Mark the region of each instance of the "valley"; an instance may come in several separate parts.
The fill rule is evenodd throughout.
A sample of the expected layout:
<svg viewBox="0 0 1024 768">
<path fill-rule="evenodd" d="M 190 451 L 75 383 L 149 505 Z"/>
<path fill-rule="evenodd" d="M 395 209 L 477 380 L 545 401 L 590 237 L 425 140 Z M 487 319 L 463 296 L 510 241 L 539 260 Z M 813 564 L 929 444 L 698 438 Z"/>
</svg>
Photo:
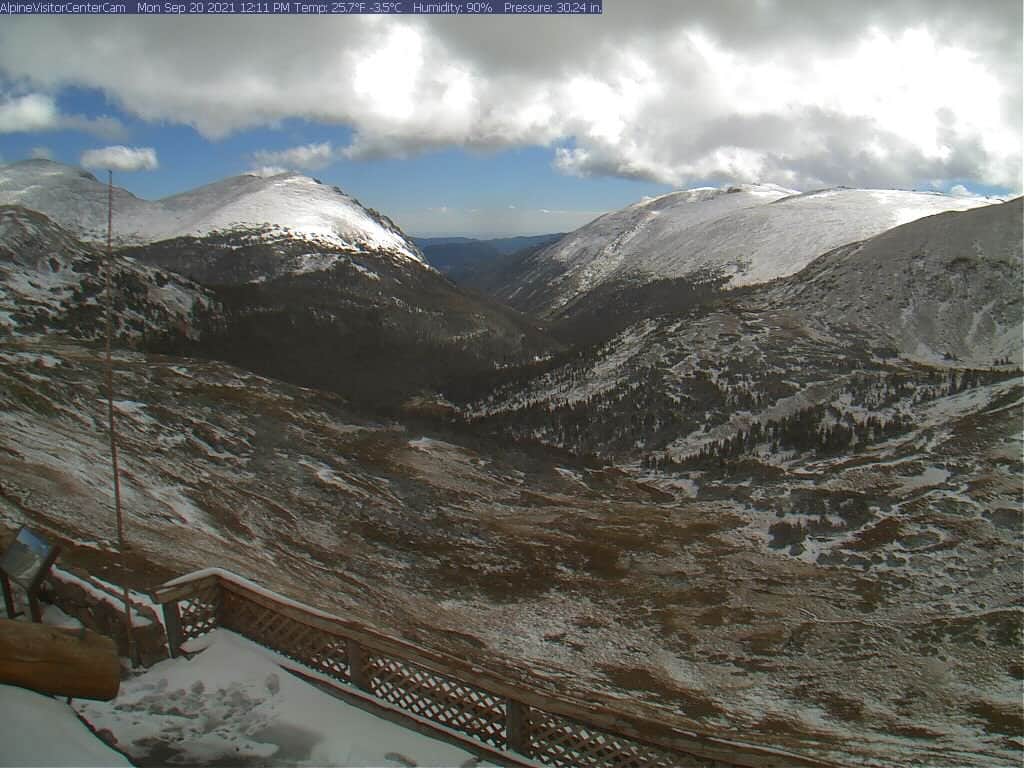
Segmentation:
<svg viewBox="0 0 1024 768">
<path fill-rule="evenodd" d="M 903 192 L 884 220 L 834 243 L 834 221 L 811 252 L 744 284 L 654 261 L 652 281 L 596 281 L 566 304 L 511 303 L 525 314 L 458 285 L 420 261 L 412 244 L 367 247 L 337 230 L 322 241 L 238 214 L 236 191 L 257 183 L 242 180 L 197 195 L 207 221 L 243 221 L 237 227 L 124 244 L 117 256 L 116 404 L 133 588 L 148 589 L 185 571 L 219 565 L 321 609 L 345 614 L 540 688 L 602 698 L 626 710 L 672 718 L 679 726 L 852 765 L 988 766 L 1012 763 L 1024 743 L 1021 687 L 1024 383 L 1021 373 L 1021 201 L 971 205 L 897 226 Z M 0 517 L 8 530 L 29 521 L 62 542 L 65 560 L 115 577 L 109 555 L 114 546 L 101 339 L 100 253 L 43 211 L 0 208 Z M 793 203 L 788 189 L 773 188 L 770 199 L 719 212 L 753 192 L 687 193 L 688 216 L 724 229 L 733 214 L 748 217 L 725 239 L 751 238 L 752 212 Z M 572 234 L 521 257 L 538 269 L 562 269 L 543 254 L 572 242 Z M 617 295 L 636 298 L 613 320 Z M 43 202 L 61 210 L 59 184 Z M 517 261 L 513 257 L 495 266 L 507 278 Z M 619 229 L 618 246 L 643 235 Z"/>
</svg>

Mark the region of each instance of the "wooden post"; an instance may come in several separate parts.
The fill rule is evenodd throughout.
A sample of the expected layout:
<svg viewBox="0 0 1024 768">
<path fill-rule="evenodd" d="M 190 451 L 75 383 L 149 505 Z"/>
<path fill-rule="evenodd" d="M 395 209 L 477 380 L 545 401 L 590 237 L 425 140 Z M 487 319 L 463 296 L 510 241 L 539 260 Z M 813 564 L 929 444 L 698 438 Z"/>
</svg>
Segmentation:
<svg viewBox="0 0 1024 768">
<path fill-rule="evenodd" d="M 31 618 L 34 623 L 42 623 L 42 610 L 37 596 L 34 590 L 28 593 L 28 598 Z"/>
<path fill-rule="evenodd" d="M 39 603 L 38 594 L 42 584 L 59 555 L 60 549 L 59 545 L 51 545 L 48 553 L 27 589 L 28 596 L 32 621 L 36 623 L 42 623 L 42 612 Z"/>
<path fill-rule="evenodd" d="M 226 591 L 221 581 L 217 579 L 215 588 L 214 607 L 215 626 L 219 627 L 224 626 L 226 595 Z"/>
<path fill-rule="evenodd" d="M 349 674 L 351 683 L 363 691 L 372 692 L 368 664 L 368 658 L 366 652 L 358 642 L 347 638 L 346 643 L 350 671 Z"/>
<path fill-rule="evenodd" d="M 530 718 L 528 706 L 513 699 L 506 699 L 506 736 L 508 749 L 527 757 L 531 756 L 530 732 L 529 722 Z"/>
<path fill-rule="evenodd" d="M 8 618 L 13 619 L 20 615 L 16 608 L 13 598 L 11 583 L 6 573 L 0 570 L 0 584 L 2 588 L 6 611 Z"/>
<path fill-rule="evenodd" d="M 171 658 L 177 657 L 180 653 L 180 647 L 182 642 L 180 617 L 177 600 L 172 602 L 165 603 L 162 607 L 169 654 Z"/>
</svg>

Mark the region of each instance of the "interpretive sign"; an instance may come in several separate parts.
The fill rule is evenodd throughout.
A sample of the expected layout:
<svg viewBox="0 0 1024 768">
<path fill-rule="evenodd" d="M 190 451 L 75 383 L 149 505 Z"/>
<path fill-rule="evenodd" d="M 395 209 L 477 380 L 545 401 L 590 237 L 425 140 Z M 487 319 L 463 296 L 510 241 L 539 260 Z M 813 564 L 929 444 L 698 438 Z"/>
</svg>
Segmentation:
<svg viewBox="0 0 1024 768">
<path fill-rule="evenodd" d="M 24 525 L 18 532 L 15 538 L 0 557 L 0 581 L 2 585 L 6 610 L 9 618 L 13 618 L 21 613 L 15 609 L 11 584 L 12 580 L 25 590 L 28 596 L 33 621 L 41 622 L 41 613 L 36 592 L 59 553 L 59 547 L 48 542 L 39 535 Z"/>
</svg>

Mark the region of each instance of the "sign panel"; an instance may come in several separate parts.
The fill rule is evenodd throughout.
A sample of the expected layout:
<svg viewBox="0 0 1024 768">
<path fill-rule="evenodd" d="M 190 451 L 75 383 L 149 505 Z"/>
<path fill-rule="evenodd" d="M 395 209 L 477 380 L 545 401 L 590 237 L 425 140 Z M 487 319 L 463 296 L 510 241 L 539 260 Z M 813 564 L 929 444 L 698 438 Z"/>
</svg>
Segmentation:
<svg viewBox="0 0 1024 768">
<path fill-rule="evenodd" d="M 14 540 L 0 558 L 0 568 L 13 580 L 26 589 L 31 589 L 53 562 L 54 545 L 47 542 L 27 527 L 22 527 Z"/>
</svg>

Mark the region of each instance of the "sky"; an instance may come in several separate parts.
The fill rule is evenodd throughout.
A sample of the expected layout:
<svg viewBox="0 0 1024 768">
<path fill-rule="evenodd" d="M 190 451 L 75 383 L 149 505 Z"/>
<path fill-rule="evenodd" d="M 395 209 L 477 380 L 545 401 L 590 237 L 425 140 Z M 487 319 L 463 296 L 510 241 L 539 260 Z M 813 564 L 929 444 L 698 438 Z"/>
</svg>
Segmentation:
<svg viewBox="0 0 1024 768">
<path fill-rule="evenodd" d="M 11 16 L 0 22 L 0 163 L 38 156 L 116 173 L 116 184 L 151 200 L 240 173 L 297 170 L 336 185 L 394 219 L 408 234 L 492 236 L 570 231 L 606 211 L 679 188 L 765 181 L 804 191 L 834 185 L 932 190 L 960 194 L 1019 194 L 1022 187 L 1022 6 L 1019 0 L 692 0 L 605 0 L 602 16 L 67 17 Z"/>
</svg>

